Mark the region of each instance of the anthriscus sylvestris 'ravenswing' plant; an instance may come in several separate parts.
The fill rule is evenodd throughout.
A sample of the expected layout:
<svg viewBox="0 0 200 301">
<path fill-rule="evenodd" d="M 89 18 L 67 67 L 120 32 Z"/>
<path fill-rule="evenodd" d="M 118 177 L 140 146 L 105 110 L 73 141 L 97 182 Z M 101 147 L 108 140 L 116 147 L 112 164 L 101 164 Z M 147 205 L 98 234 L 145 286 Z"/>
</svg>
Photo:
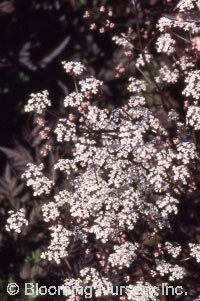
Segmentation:
<svg viewBox="0 0 200 301">
<path fill-rule="evenodd" d="M 170 235 L 173 231 L 173 224 L 179 216 L 179 208 L 187 195 L 193 194 L 199 184 L 197 177 L 200 165 L 199 149 L 200 109 L 199 103 L 200 91 L 199 83 L 200 71 L 196 70 L 193 58 L 194 48 L 191 41 L 191 50 L 176 59 L 176 49 L 179 43 L 184 43 L 184 37 L 180 38 L 181 33 L 200 33 L 200 28 L 197 23 L 184 21 L 181 16 L 182 9 L 190 10 L 199 8 L 199 2 L 182 0 L 177 3 L 176 11 L 181 15 L 175 19 L 166 16 L 160 18 L 157 26 L 161 34 L 153 44 L 160 55 L 168 56 L 170 64 L 163 63 L 155 74 L 151 70 L 151 64 L 154 58 L 147 48 L 143 50 L 138 22 L 136 30 L 139 41 L 140 54 L 136 60 L 135 66 L 142 76 L 131 74 L 126 84 L 128 98 L 118 107 L 102 106 L 100 100 L 103 90 L 103 82 L 92 76 L 84 78 L 85 66 L 79 62 L 63 62 L 64 69 L 74 80 L 75 90 L 66 96 L 63 103 L 66 110 L 65 116 L 57 119 L 55 126 L 45 120 L 45 112 L 51 105 L 47 91 L 32 95 L 25 107 L 25 112 L 33 112 L 35 122 L 42 127 L 41 136 L 44 140 L 51 136 L 55 138 L 54 145 L 48 144 L 43 152 L 44 161 L 39 164 L 29 163 L 22 177 L 32 189 L 34 197 L 44 196 L 46 200 L 41 209 L 44 221 L 50 224 L 51 239 L 46 249 L 42 253 L 41 258 L 65 264 L 67 270 L 73 269 L 70 265 L 70 245 L 77 240 L 82 246 L 82 260 L 79 271 L 72 272 L 74 276 L 62 280 L 65 286 L 92 286 L 95 299 L 111 300 L 112 296 L 106 287 L 124 285 L 123 296 L 118 296 L 118 300 L 161 300 L 161 285 L 182 285 L 184 291 L 187 291 L 187 278 L 189 274 L 189 262 L 196 260 L 197 265 L 200 261 L 200 243 L 194 239 L 182 245 L 178 239 L 170 240 Z M 165 90 L 171 85 L 176 85 L 182 79 L 184 83 L 181 98 L 186 97 L 182 111 L 170 101 Z M 19 232 L 21 227 L 28 224 L 23 208 L 16 212 L 11 212 L 6 229 Z M 54 180 L 48 177 L 48 173 L 45 169 L 45 160 L 55 149 L 55 144 L 67 150 L 52 166 L 56 175 Z M 147 103 L 149 93 L 153 85 L 155 94 L 160 94 L 161 105 L 165 110 L 165 123 Z M 124 50 L 124 56 L 131 58 L 134 52 L 134 46 L 131 42 L 130 36 L 123 33 L 121 37 L 114 36 L 113 41 Z M 79 294 L 79 298 L 72 292 L 66 295 L 66 300 L 84 300 L 84 296 Z M 95 264 L 88 263 L 87 256 L 95 252 Z M 121 65 L 118 69 L 118 78 L 123 71 Z M 88 19 L 90 15 L 88 11 L 84 16 Z M 95 244 L 95 250 L 91 249 L 91 244 Z M 138 7 L 133 5 L 137 15 Z"/>
</svg>

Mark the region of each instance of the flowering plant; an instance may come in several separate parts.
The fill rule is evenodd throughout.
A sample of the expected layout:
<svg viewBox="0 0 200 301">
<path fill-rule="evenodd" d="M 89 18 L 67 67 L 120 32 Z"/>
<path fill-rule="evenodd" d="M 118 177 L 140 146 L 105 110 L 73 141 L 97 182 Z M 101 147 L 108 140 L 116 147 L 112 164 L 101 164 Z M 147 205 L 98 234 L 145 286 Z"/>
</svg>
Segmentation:
<svg viewBox="0 0 200 301">
<path fill-rule="evenodd" d="M 200 32 L 200 28 L 196 22 L 183 21 L 181 13 L 184 9 L 191 10 L 199 8 L 199 1 L 186 1 L 180 0 L 175 8 L 178 15 L 174 20 L 167 16 L 159 18 L 157 27 L 161 34 L 153 45 L 160 56 L 160 68 L 153 70 L 154 54 L 150 47 L 155 37 L 144 48 L 140 27 L 138 5 L 133 0 L 133 6 L 136 22 L 137 43 L 132 43 L 132 35 L 131 31 L 121 37 L 114 36 L 113 40 L 123 51 L 124 57 L 136 61 L 135 70 L 125 81 L 123 100 L 120 106 L 109 106 L 102 100 L 104 96 L 104 82 L 92 76 L 86 76 L 86 67 L 80 62 L 64 62 L 64 69 L 72 77 L 74 84 L 74 91 L 66 95 L 63 104 L 65 108 L 64 116 L 60 116 L 52 122 L 48 111 L 51 104 L 47 92 L 32 94 L 24 111 L 32 112 L 34 122 L 39 127 L 40 137 L 43 145 L 39 162 L 28 163 L 22 177 L 31 188 L 34 197 L 42 197 L 41 212 L 51 234 L 49 244 L 40 257 L 64 265 L 68 276 L 60 279 L 64 285 L 68 283 L 93 286 L 95 298 L 112 300 L 112 296 L 99 289 L 107 284 L 115 286 L 127 285 L 123 296 L 118 296 L 118 300 L 161 300 L 160 285 L 164 282 L 170 285 L 181 284 L 186 292 L 190 271 L 190 261 L 200 262 L 200 248 L 197 234 L 190 240 L 182 230 L 177 228 L 177 224 L 181 217 L 181 208 L 185 202 L 199 202 L 196 196 L 199 185 L 198 175 L 200 163 L 199 150 L 200 108 L 198 103 L 200 94 L 199 79 L 199 72 L 196 68 L 198 50 L 191 41 L 188 52 L 177 50 L 178 46 L 189 42 L 184 38 L 187 33 L 195 34 Z M 13 229 L 18 232 L 23 225 L 28 225 L 23 208 L 16 213 L 12 212 L 8 220 L 7 230 Z M 176 103 L 168 93 L 173 85 L 178 86 L 182 80 L 183 85 L 180 94 L 180 103 Z M 80 247 L 77 266 L 72 259 L 72 247 L 76 244 Z M 139 295 L 134 288 L 144 285 L 150 288 L 145 294 Z M 160 100 L 149 107 L 148 98 L 150 93 L 156 96 Z M 120 65 L 117 69 L 117 77 L 123 81 L 123 73 L 128 71 Z M 65 300 L 83 300 L 85 296 L 67 295 Z M 56 159 L 49 168 L 45 164 L 53 155 Z M 134 49 L 136 44 L 141 54 L 135 59 Z M 198 293 L 197 284 L 194 279 L 192 286 Z M 90 18 L 90 13 L 86 12 L 83 18 Z M 200 218 L 192 212 L 198 223 Z"/>
</svg>

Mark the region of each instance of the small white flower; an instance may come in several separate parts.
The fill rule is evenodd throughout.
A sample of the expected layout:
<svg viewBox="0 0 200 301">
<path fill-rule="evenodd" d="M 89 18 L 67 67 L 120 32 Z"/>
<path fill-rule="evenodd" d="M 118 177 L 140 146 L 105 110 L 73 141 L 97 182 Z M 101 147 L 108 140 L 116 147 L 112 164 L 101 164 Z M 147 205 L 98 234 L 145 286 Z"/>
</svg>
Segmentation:
<svg viewBox="0 0 200 301">
<path fill-rule="evenodd" d="M 198 263 L 200 263 L 200 244 L 197 244 L 189 243 L 190 251 L 190 255 L 195 258 Z"/>
<path fill-rule="evenodd" d="M 142 281 L 137 281 L 135 285 L 130 285 L 126 286 L 126 288 L 125 292 L 127 296 L 128 300 L 147 301 L 157 301 L 158 299 L 159 292 L 159 288 L 155 286 L 153 286 L 149 283 L 145 282 L 144 285 Z"/>
<path fill-rule="evenodd" d="M 129 80 L 130 84 L 129 84 L 127 89 L 128 89 L 129 92 L 136 92 L 140 93 L 141 91 L 145 91 L 147 86 L 146 82 L 143 80 L 139 80 L 133 77 L 130 77 Z"/>
<path fill-rule="evenodd" d="M 186 78 L 185 77 L 185 82 L 187 85 L 183 91 L 182 94 L 188 97 L 188 96 L 192 96 L 194 98 L 198 100 L 200 97 L 200 70 L 196 70 L 194 71 L 190 71 Z"/>
<path fill-rule="evenodd" d="M 98 80 L 93 77 L 89 77 L 91 78 L 87 78 L 84 80 L 79 81 L 79 85 L 81 86 L 81 91 L 86 97 L 91 94 L 97 94 L 100 87 L 102 86 L 103 82 Z"/>
<path fill-rule="evenodd" d="M 64 106 L 67 107 L 76 107 L 80 105 L 82 103 L 83 99 L 83 94 L 74 92 L 65 97 L 64 102 Z"/>
<path fill-rule="evenodd" d="M 62 63 L 64 66 L 64 68 L 67 73 L 71 73 L 75 75 L 75 76 L 80 75 L 82 74 L 85 69 L 84 65 L 83 65 L 79 62 L 69 62 L 63 61 Z"/>
<path fill-rule="evenodd" d="M 7 225 L 5 227 L 7 231 L 9 231 L 13 230 L 18 233 L 20 233 L 23 225 L 28 225 L 28 221 L 25 217 L 25 211 L 22 207 L 20 210 L 15 213 L 14 212 L 13 210 L 9 211 L 9 215 L 11 216 L 7 219 Z"/>
<path fill-rule="evenodd" d="M 38 114 L 42 114 L 46 108 L 46 107 L 51 106 L 51 103 L 49 99 L 48 98 L 48 90 L 47 92 L 46 90 L 41 93 L 34 94 L 33 92 L 30 96 L 32 97 L 28 100 L 28 104 L 24 107 L 25 112 L 36 112 Z"/>
<path fill-rule="evenodd" d="M 22 175 L 22 179 L 23 177 L 26 181 L 27 186 L 32 186 L 34 193 L 33 195 L 35 196 L 39 196 L 44 193 L 47 194 L 49 194 L 53 185 L 54 185 L 54 182 L 50 180 L 46 177 L 43 175 L 42 171 L 44 167 L 45 166 L 41 163 L 39 166 L 32 164 L 34 163 L 28 163 L 27 165 L 27 169 Z"/>
<path fill-rule="evenodd" d="M 195 8 L 194 4 L 200 1 L 196 0 L 180 0 L 177 5 L 177 9 L 178 7 L 179 11 L 184 12 L 187 11 L 185 10 L 189 11 Z"/>
<path fill-rule="evenodd" d="M 143 67 L 145 66 L 145 62 L 143 58 L 143 55 L 141 54 L 140 53 L 136 61 L 136 67 Z M 152 55 L 148 54 L 150 53 L 145 52 L 144 55 L 145 55 L 145 59 L 148 64 L 150 63 L 152 59 Z"/>
<path fill-rule="evenodd" d="M 47 251 L 43 252 L 42 251 L 41 258 L 43 259 L 47 258 L 50 261 L 55 260 L 56 263 L 59 264 L 61 260 L 61 258 L 66 257 L 68 254 L 67 248 L 70 242 L 70 237 L 72 236 L 72 232 L 60 225 L 56 225 L 49 228 L 52 232 L 51 233 L 51 241 Z"/>
<path fill-rule="evenodd" d="M 115 253 L 114 251 L 114 253 L 110 255 L 108 259 L 112 266 L 120 265 L 124 265 L 128 267 L 129 267 L 131 263 L 135 260 L 137 256 L 136 256 L 135 252 L 139 246 L 138 242 L 134 244 L 129 242 L 125 242 L 120 246 L 114 246 Z"/>
<path fill-rule="evenodd" d="M 60 142 L 66 141 L 67 142 L 71 141 L 76 139 L 76 127 L 75 123 L 74 123 L 69 120 L 63 118 L 58 120 L 58 123 L 55 130 L 54 131 L 57 135 L 57 141 Z"/>
<path fill-rule="evenodd" d="M 170 255 L 172 255 L 173 258 L 179 257 L 177 256 L 180 254 L 181 250 L 181 246 L 175 243 L 173 244 L 169 242 L 166 242 L 165 244 L 165 248 Z"/>
<path fill-rule="evenodd" d="M 156 260 L 157 265 L 156 270 L 159 272 L 161 276 L 166 276 L 164 275 L 169 274 L 169 280 L 172 281 L 178 280 L 183 278 L 185 275 L 185 271 L 183 267 L 176 265 L 178 264 L 173 265 L 169 263 L 164 260 Z"/>
<path fill-rule="evenodd" d="M 122 34 L 122 37 L 116 36 L 115 35 L 112 39 L 116 44 L 117 45 L 122 46 L 127 49 L 131 50 L 133 49 L 133 45 L 128 41 L 128 37 L 124 34 Z"/>
<path fill-rule="evenodd" d="M 58 206 L 57 204 L 53 202 L 49 202 L 48 204 L 44 204 L 42 207 L 42 211 L 44 219 L 45 222 L 49 222 L 51 220 L 55 220 L 60 214 L 59 209 L 58 211 Z"/>
<path fill-rule="evenodd" d="M 171 38 L 170 34 L 166 33 L 167 34 L 162 34 L 157 40 L 156 44 L 157 50 L 159 53 L 162 52 L 168 54 L 170 54 L 174 52 L 175 50 L 174 45 L 175 47 L 175 40 Z"/>
<path fill-rule="evenodd" d="M 171 83 L 173 84 L 177 82 L 179 77 L 179 73 L 178 69 L 173 69 L 173 71 L 172 71 L 166 66 L 164 66 L 160 68 L 159 73 L 160 71 L 160 75 L 157 79 L 156 77 L 156 81 L 159 83 L 162 82 Z"/>
</svg>

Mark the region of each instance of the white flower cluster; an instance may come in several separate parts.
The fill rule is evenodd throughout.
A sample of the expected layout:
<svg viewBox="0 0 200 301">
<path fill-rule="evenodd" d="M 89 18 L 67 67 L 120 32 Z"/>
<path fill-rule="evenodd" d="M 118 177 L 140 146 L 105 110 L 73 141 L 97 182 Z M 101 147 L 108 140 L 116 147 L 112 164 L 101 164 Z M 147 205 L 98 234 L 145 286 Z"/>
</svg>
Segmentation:
<svg viewBox="0 0 200 301">
<path fill-rule="evenodd" d="M 13 230 L 18 233 L 22 232 L 21 231 L 22 226 L 25 225 L 27 226 L 28 225 L 28 221 L 25 217 L 25 211 L 22 207 L 21 209 L 16 212 L 15 214 L 13 210 L 12 210 L 8 212 L 10 216 L 7 220 L 7 225 L 5 227 L 6 230 L 9 231 Z"/>
<path fill-rule="evenodd" d="M 68 175 L 73 171 L 76 172 L 78 170 L 76 165 L 74 161 L 73 160 L 65 159 L 59 159 L 57 163 L 54 166 L 55 169 L 60 169 L 58 170 L 63 171 Z"/>
<path fill-rule="evenodd" d="M 60 225 L 56 225 L 49 228 L 52 231 L 51 236 L 52 238 L 49 246 L 47 251 L 43 252 L 42 251 L 41 258 L 43 259 L 48 258 L 49 261 L 55 260 L 56 263 L 59 264 L 62 258 L 66 257 L 68 254 L 67 248 L 70 242 L 70 238 L 72 234 L 73 233 Z"/>
<path fill-rule="evenodd" d="M 195 129 L 195 131 L 199 131 L 200 129 L 200 107 L 196 105 L 191 105 L 193 106 L 189 106 L 187 110 L 186 119 L 186 124 L 189 125 Z"/>
<path fill-rule="evenodd" d="M 107 119 L 109 111 L 105 109 L 104 110 L 100 110 L 98 107 L 94 106 L 89 106 L 88 109 L 85 122 L 88 126 L 92 127 L 93 131 L 94 130 L 104 129 L 108 122 Z"/>
<path fill-rule="evenodd" d="M 167 274 L 171 275 L 169 277 L 170 282 L 171 281 L 173 281 L 181 279 L 185 276 L 185 272 L 184 268 L 181 267 L 176 264 L 177 265 L 173 265 L 169 263 L 168 263 L 164 260 L 156 260 L 157 264 L 156 269 L 160 274 L 161 276 L 165 276 Z"/>
<path fill-rule="evenodd" d="M 76 138 L 76 127 L 74 122 L 72 122 L 69 120 L 63 118 L 58 120 L 58 123 L 55 130 L 54 131 L 57 135 L 57 141 L 60 142 L 66 141 L 66 142 L 77 139 Z"/>
<path fill-rule="evenodd" d="M 181 56 L 179 60 L 178 60 L 173 64 L 174 68 L 175 66 L 180 69 L 180 70 L 185 72 L 185 73 L 189 71 L 195 66 L 193 62 L 192 62 L 190 57 L 188 56 L 182 55 L 184 56 Z"/>
<path fill-rule="evenodd" d="M 171 266 L 170 270 L 171 274 L 169 278 L 170 281 L 174 281 L 176 280 L 183 279 L 186 273 L 184 268 L 176 264 L 177 265 Z"/>
<path fill-rule="evenodd" d="M 170 255 L 172 255 L 173 258 L 179 257 L 177 256 L 180 254 L 181 250 L 181 246 L 176 243 L 173 244 L 169 242 L 166 242 L 165 244 L 165 248 Z"/>
<path fill-rule="evenodd" d="M 135 107 L 133 108 L 138 107 L 139 107 L 139 108 L 143 106 L 145 106 L 146 102 L 144 97 L 134 96 L 136 97 L 130 97 L 129 101 L 128 102 L 128 103 L 130 107 Z"/>
<path fill-rule="evenodd" d="M 71 73 L 75 75 L 76 76 L 81 75 L 85 69 L 84 65 L 83 65 L 79 62 L 67 62 L 63 61 L 62 63 L 64 66 L 64 68 L 67 73 Z"/>
<path fill-rule="evenodd" d="M 83 95 L 82 93 L 78 93 L 74 92 L 65 97 L 64 102 L 64 106 L 67 107 L 76 107 L 80 105 L 82 103 L 83 99 Z"/>
<path fill-rule="evenodd" d="M 104 244 L 105 243 L 111 240 L 115 240 L 117 236 L 117 235 L 120 231 L 120 230 L 119 226 L 116 226 L 116 218 L 114 215 L 114 210 L 113 212 L 103 215 L 103 214 L 100 216 L 95 220 L 95 224 L 90 228 L 88 232 L 93 233 L 95 234 L 96 238 L 101 240 Z"/>
<path fill-rule="evenodd" d="M 49 194 L 53 185 L 54 185 L 54 182 L 50 180 L 46 177 L 43 175 L 42 171 L 44 167 L 44 166 L 42 163 L 38 166 L 32 163 L 28 163 L 27 165 L 27 169 L 22 175 L 22 179 L 23 177 L 26 181 L 27 186 L 32 186 L 34 192 L 33 195 L 35 196 L 39 196 L 44 193 L 45 194 Z"/>
<path fill-rule="evenodd" d="M 147 86 L 146 82 L 143 80 L 139 80 L 133 77 L 130 77 L 129 80 L 130 83 L 127 88 L 129 92 L 135 92 L 140 93 L 141 91 L 145 91 Z"/>
<path fill-rule="evenodd" d="M 189 11 L 195 8 L 194 4 L 200 1 L 196 0 L 180 0 L 177 5 L 177 9 L 178 7 L 179 11 L 184 12 L 187 11 L 185 10 Z"/>
<path fill-rule="evenodd" d="M 133 49 L 133 45 L 129 42 L 128 37 L 125 36 L 127 35 L 123 34 L 122 37 L 116 36 L 115 35 L 112 39 L 116 44 L 117 45 L 122 46 L 127 49 L 131 50 Z"/>
<path fill-rule="evenodd" d="M 191 178 L 190 166 L 196 163 L 198 159 L 196 147 L 185 123 L 180 123 L 173 139 L 152 110 L 148 108 L 144 97 L 133 96 L 120 108 L 109 109 L 101 108 L 97 102 L 90 102 L 89 96 L 97 93 L 103 83 L 93 78 L 78 82 L 81 88 L 81 95 L 72 92 L 65 101 L 65 106 L 75 107 L 73 115 L 74 119 L 69 116 L 59 119 L 55 131 L 57 135 L 57 141 L 64 142 L 64 148 L 70 150 L 54 164 L 54 168 L 60 172 L 64 183 L 62 190 L 57 190 L 54 199 L 43 205 L 42 210 L 45 222 L 54 222 L 52 229 L 52 240 L 47 250 L 41 256 L 50 260 L 54 259 L 59 263 L 62 258 L 68 255 L 67 249 L 71 240 L 79 239 L 85 243 L 88 237 L 94 236 L 99 245 L 112 244 L 114 252 L 108 251 L 103 259 L 98 258 L 100 264 L 104 269 L 105 275 L 107 271 L 130 266 L 132 262 L 137 261 L 137 250 L 141 245 L 129 239 L 126 233 L 131 230 L 137 229 L 138 223 L 142 220 L 144 226 L 152 224 L 155 230 L 154 234 L 165 228 L 170 226 L 170 220 L 173 215 L 178 213 L 179 195 L 186 190 L 185 185 L 189 185 Z M 23 176 L 27 181 L 27 186 L 33 186 L 35 196 L 49 192 L 54 183 L 42 175 L 43 165 L 37 166 L 30 163 L 27 170 Z M 86 285 L 91 282 L 94 288 L 99 284 L 104 285 L 108 279 L 103 277 L 90 267 L 81 271 L 80 278 L 71 280 L 72 284 L 77 282 Z M 169 281 L 181 279 L 184 275 L 183 267 L 162 261 L 157 263 L 157 269 L 161 274 L 167 276 Z M 140 297 L 133 290 L 127 291 L 127 300 L 156 300 L 157 292 L 152 286 L 152 292 Z M 129 91 L 134 92 L 140 92 L 146 89 L 146 82 L 130 78 Z M 165 248 L 175 259 L 180 251 L 180 246 L 174 244 L 166 243 Z M 165 65 L 161 73 L 164 80 L 174 83 L 177 79 L 170 73 Z M 65 228 L 59 224 L 60 220 L 60 212 L 66 211 L 71 220 Z M 178 110 L 169 112 L 169 120 L 179 120 Z M 82 96 L 88 98 L 86 102 L 82 102 Z"/>
<path fill-rule="evenodd" d="M 185 79 L 185 83 L 187 84 L 185 88 L 182 93 L 184 95 L 188 97 L 188 96 L 192 96 L 194 98 L 198 100 L 200 97 L 200 70 L 196 70 L 194 71 L 190 71 L 186 77 Z"/>
<path fill-rule="evenodd" d="M 91 93 L 92 94 L 97 94 L 98 92 L 100 87 L 102 86 L 103 82 L 94 78 L 95 77 L 89 77 L 91 78 L 87 78 L 84 80 L 79 81 L 79 85 L 81 86 L 81 92 L 87 97 L 89 97 Z"/>
<path fill-rule="evenodd" d="M 191 62 L 191 58 L 186 56 L 182 56 L 178 62 L 177 60 L 177 65 L 179 65 L 183 71 L 184 70 L 190 69 L 194 67 L 194 63 Z"/>
<path fill-rule="evenodd" d="M 86 267 L 80 271 L 80 278 L 76 279 L 65 279 L 64 283 L 64 287 L 77 287 L 77 295 L 83 295 L 83 289 L 88 286 L 92 287 L 94 290 L 95 297 L 101 297 L 110 293 L 110 289 L 112 286 L 112 284 L 107 277 L 102 277 L 98 271 L 94 268 L 90 268 Z M 75 297 L 76 295 L 72 289 L 70 292 L 65 292 L 68 293 L 68 296 Z"/>
<path fill-rule="evenodd" d="M 175 40 L 171 38 L 170 34 L 168 33 L 164 34 L 162 34 L 157 40 L 156 44 L 157 50 L 160 53 L 161 52 L 169 54 L 173 53 L 175 50 Z"/>
<path fill-rule="evenodd" d="M 181 14 L 174 19 L 175 18 L 165 17 L 161 17 L 158 22 L 157 26 L 161 32 L 163 32 L 168 28 L 179 28 L 185 30 L 183 31 L 188 31 L 192 33 L 197 33 L 200 31 L 200 27 L 194 22 L 187 22 L 183 21 Z"/>
<path fill-rule="evenodd" d="M 179 77 L 179 73 L 178 69 L 174 68 L 172 72 L 166 65 L 162 67 L 161 67 L 159 71 L 160 72 L 160 76 L 156 78 L 156 80 L 158 83 L 165 82 L 171 84 L 169 83 L 173 84 L 177 82 Z"/>
<path fill-rule="evenodd" d="M 137 280 L 136 285 L 128 285 L 126 288 L 126 293 L 128 300 L 143 301 L 156 301 L 158 300 L 159 292 L 159 288 L 155 286 L 153 286 L 149 283 L 145 282 L 144 284 L 142 281 L 138 281 Z"/>
<path fill-rule="evenodd" d="M 172 167 L 173 173 L 173 180 L 176 181 L 176 182 L 180 180 L 184 185 L 186 185 L 188 181 L 188 180 L 190 177 L 190 172 L 189 174 L 188 169 L 185 165 L 181 165 L 179 166 L 174 166 Z"/>
<path fill-rule="evenodd" d="M 160 196 L 156 202 L 156 204 L 161 211 L 161 215 L 164 217 L 166 217 L 170 214 L 172 213 L 176 214 L 178 213 L 177 204 L 179 203 L 177 199 L 173 198 L 168 192 L 166 195 L 167 196 L 161 197 Z"/>
<path fill-rule="evenodd" d="M 137 68 L 145 66 L 145 62 L 142 54 L 139 54 L 139 55 L 136 61 L 136 64 L 135 64 Z M 146 62 L 149 64 L 150 63 L 152 59 L 152 55 L 146 52 L 144 54 Z"/>
<path fill-rule="evenodd" d="M 79 300 L 78 294 L 79 295 L 83 295 L 84 292 L 83 291 L 84 289 L 82 280 L 80 278 L 76 279 L 72 278 L 70 279 L 66 279 L 63 285 L 62 284 L 63 295 L 67 297 L 66 301 L 75 301 Z M 70 291 L 69 289 L 70 287 Z"/>
<path fill-rule="evenodd" d="M 176 146 L 177 148 L 177 152 L 178 152 L 176 157 L 178 160 L 182 160 L 183 164 L 188 164 L 191 160 L 195 159 L 197 155 L 196 151 L 196 147 L 194 143 L 190 142 L 182 142 Z"/>
<path fill-rule="evenodd" d="M 136 256 L 135 252 L 139 246 L 138 242 L 134 244 L 129 242 L 126 242 L 119 246 L 114 246 L 115 253 L 111 254 L 108 259 L 112 266 L 121 265 L 123 266 L 124 265 L 128 267 L 129 267 L 132 262 L 134 261 L 137 256 Z"/>
<path fill-rule="evenodd" d="M 197 244 L 189 243 L 190 251 L 190 255 L 195 258 L 196 258 L 196 260 L 199 264 L 200 262 L 200 244 Z"/>
<path fill-rule="evenodd" d="M 28 104 L 24 107 L 25 112 L 36 112 L 38 114 L 42 114 L 47 107 L 52 105 L 49 99 L 48 98 L 48 91 L 46 91 L 46 90 L 41 93 L 35 93 L 37 94 L 32 93 L 30 96 L 32 97 L 28 100 Z"/>
<path fill-rule="evenodd" d="M 56 195 L 56 198 L 60 205 L 66 203 L 70 205 L 70 215 L 76 218 L 82 217 L 86 222 L 88 218 L 93 216 L 94 220 L 94 224 L 85 231 L 95 234 L 97 239 L 101 239 L 103 243 L 112 240 L 119 239 L 118 235 L 124 228 L 133 229 L 141 214 L 148 216 L 150 213 L 159 226 L 163 225 L 170 214 L 177 213 L 177 208 L 178 200 L 172 196 L 168 191 L 170 185 L 168 173 L 172 174 L 171 181 L 180 185 L 185 184 L 189 173 L 183 174 L 184 168 L 183 163 L 188 162 L 194 158 L 194 152 L 191 157 L 187 152 L 185 157 L 179 144 L 177 151 L 164 147 L 163 151 L 158 151 L 157 147 L 161 147 L 162 143 L 158 141 L 144 142 L 143 137 L 147 130 L 157 134 L 160 133 L 166 134 L 159 122 L 145 106 L 145 101 L 143 97 L 136 96 L 130 98 L 127 109 L 116 109 L 110 114 L 93 106 L 88 106 L 88 115 L 86 121 L 89 120 L 86 130 L 90 128 L 95 131 L 98 130 L 118 131 L 118 138 L 113 139 L 112 134 L 104 132 L 102 135 L 101 147 L 97 147 L 95 140 L 88 139 L 86 134 L 80 137 L 76 137 L 76 141 L 73 154 L 74 159 L 65 159 L 59 160 L 55 167 L 70 175 L 74 168 L 77 172 L 77 164 L 85 168 L 85 171 L 77 176 L 71 183 L 74 187 L 74 194 L 67 191 L 62 192 L 63 196 Z M 144 198 L 143 192 L 149 189 L 153 190 L 156 194 L 165 191 L 164 195 L 158 197 L 154 206 L 142 201 Z M 131 162 L 126 159 L 131 153 L 133 160 L 139 164 L 133 166 Z M 107 177 L 107 181 L 101 177 L 104 169 L 108 171 Z M 172 160 L 179 158 L 180 164 L 176 166 Z M 189 145 L 184 145 L 184 152 L 191 146 Z M 132 187 L 133 184 L 137 186 L 136 191 Z M 83 131 L 84 127 L 82 124 L 81 128 Z M 106 207 L 106 212 L 102 209 Z M 116 188 L 118 192 L 116 197 Z M 145 169 L 149 170 L 148 174 Z M 122 189 L 126 186 L 126 190 Z"/>
<path fill-rule="evenodd" d="M 91 283 L 93 288 L 95 289 L 95 293 L 96 297 L 102 296 L 101 295 L 101 291 L 100 293 L 99 288 L 111 286 L 112 285 L 108 278 L 100 276 L 100 273 L 94 268 L 89 268 L 87 267 L 83 269 L 80 272 L 81 277 L 83 277 L 87 282 L 87 284 Z"/>
<path fill-rule="evenodd" d="M 42 209 L 44 220 L 45 222 L 49 222 L 51 219 L 54 220 L 60 215 L 60 212 L 59 212 L 57 204 L 53 202 L 49 202 L 48 204 L 44 204 L 42 207 Z"/>
<path fill-rule="evenodd" d="M 166 17 L 161 17 L 158 22 L 157 26 L 161 32 L 164 32 L 166 28 L 170 27 L 169 28 L 173 26 L 173 21 Z"/>
<path fill-rule="evenodd" d="M 57 204 L 57 206 L 61 206 L 67 203 L 71 196 L 71 195 L 67 190 L 63 190 L 61 191 L 56 195 L 54 197 Z"/>
</svg>

